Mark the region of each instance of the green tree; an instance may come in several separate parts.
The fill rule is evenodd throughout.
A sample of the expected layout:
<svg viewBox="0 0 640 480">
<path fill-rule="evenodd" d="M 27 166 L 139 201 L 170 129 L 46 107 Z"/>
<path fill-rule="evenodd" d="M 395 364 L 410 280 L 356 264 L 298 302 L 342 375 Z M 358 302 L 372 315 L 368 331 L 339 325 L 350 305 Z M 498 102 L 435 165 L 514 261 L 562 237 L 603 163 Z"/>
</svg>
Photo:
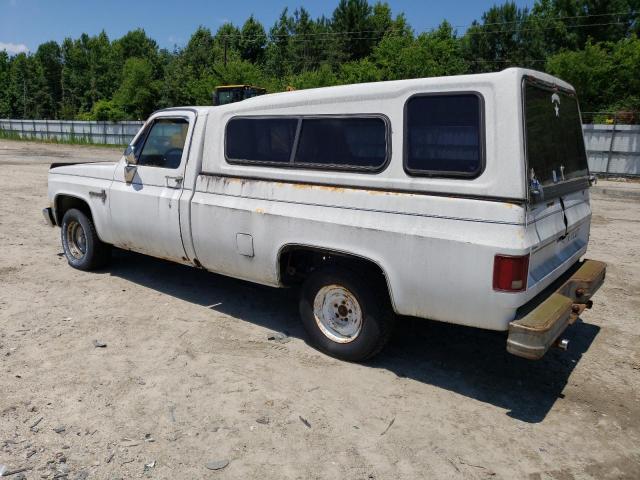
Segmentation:
<svg viewBox="0 0 640 480">
<path fill-rule="evenodd" d="M 300 72 L 317 68 L 321 62 L 321 53 L 318 49 L 317 37 L 319 32 L 316 32 L 315 25 L 308 12 L 303 6 L 295 11 L 293 17 L 290 21 L 292 34 L 290 41 L 290 56 L 292 64 L 291 67 L 293 71 Z"/>
<path fill-rule="evenodd" d="M 341 84 L 349 84 L 380 81 L 382 79 L 382 75 L 381 71 L 376 64 L 367 58 L 351 62 L 342 63 L 338 77 Z"/>
<path fill-rule="evenodd" d="M 370 19 L 370 25 L 373 35 L 376 44 L 383 36 L 391 35 L 402 36 L 412 36 L 413 33 L 406 20 L 404 14 L 398 14 L 394 20 L 391 9 L 387 2 L 377 2 L 373 7 Z"/>
<path fill-rule="evenodd" d="M 575 84 L 586 109 L 640 109 L 640 77 L 637 33 L 640 27 L 640 0 L 535 0 L 531 9 L 519 8 L 511 1 L 491 7 L 460 38 L 446 20 L 434 31 L 414 33 L 403 13 L 394 15 L 388 3 L 379 0 L 371 4 L 366 0 L 337 0 L 331 16 L 314 19 L 303 6 L 291 13 L 285 8 L 267 34 L 258 20 L 251 14 L 240 29 L 231 23 L 224 23 L 213 36 L 207 27 L 199 27 L 183 48 L 174 47 L 173 51 L 162 50 L 142 29 L 133 30 L 112 42 L 105 33 L 68 38 L 59 45 L 55 42 L 44 43 L 32 54 L 11 55 L 0 51 L 0 116 L 116 119 L 124 115 L 142 118 L 155 108 L 191 104 L 210 104 L 212 91 L 216 86 L 231 83 L 250 83 L 266 87 L 270 91 L 279 91 L 291 86 L 307 88 L 327 85 L 501 70 L 512 65 L 546 70 Z"/>
<path fill-rule="evenodd" d="M 509 66 L 522 65 L 526 47 L 523 43 L 522 38 L 525 22 L 528 16 L 528 10 L 518 8 L 514 2 L 507 2 L 502 5 L 492 7 L 482 15 L 482 24 L 475 20 L 464 36 L 465 57 L 472 66 L 474 72 L 498 71 Z"/>
<path fill-rule="evenodd" d="M 239 47 L 241 58 L 250 62 L 259 64 L 264 61 L 265 50 L 267 41 L 267 38 L 265 30 L 261 23 L 256 20 L 252 14 L 242 27 L 239 42 Z"/>
<path fill-rule="evenodd" d="M 91 112 L 81 115 L 80 118 L 84 120 L 109 121 L 115 122 L 127 119 L 127 115 L 119 104 L 118 104 L 113 100 L 100 100 L 95 103 Z"/>
<path fill-rule="evenodd" d="M 216 55 L 220 51 L 216 47 L 216 43 L 209 29 L 201 26 L 196 31 L 191 37 L 187 45 L 180 55 L 183 65 L 193 77 L 198 78 L 202 77 L 202 75 L 210 70 L 216 59 Z"/>
<path fill-rule="evenodd" d="M 59 45 L 54 40 L 40 45 L 35 54 L 35 58 L 42 68 L 45 81 L 45 103 L 43 106 L 43 114 L 45 118 L 57 118 L 62 98 L 62 53 Z"/>
<path fill-rule="evenodd" d="M 140 58 L 132 57 L 127 60 L 124 65 L 123 70 L 122 82 L 115 94 L 114 99 L 124 112 L 135 119 L 144 119 L 155 110 L 158 96 L 159 87 L 158 83 L 154 78 L 153 66 L 149 60 Z"/>
<path fill-rule="evenodd" d="M 72 118 L 81 112 L 90 112 L 98 100 L 111 98 L 119 83 L 121 68 L 108 37 L 104 31 L 93 37 L 83 33 L 78 40 L 68 38 L 63 41 L 61 49 L 63 67 L 61 75 L 62 90 L 61 117 Z"/>
<path fill-rule="evenodd" d="M 355 60 L 363 58 L 370 54 L 377 38 L 378 32 L 374 32 L 371 19 L 372 9 L 366 0 L 340 0 L 336 8 L 333 13 L 332 22 L 332 31 L 340 36 L 340 49 L 344 54 L 346 60 Z"/>
<path fill-rule="evenodd" d="M 37 62 L 33 56 L 21 53 L 12 58 L 9 73 L 9 86 L 8 97 L 11 116 L 15 118 L 40 119 L 45 117 L 45 111 L 43 108 L 47 99 L 46 83 L 42 66 Z"/>
<path fill-rule="evenodd" d="M 322 65 L 319 69 L 313 70 L 305 71 L 291 77 L 288 83 L 297 89 L 303 89 L 323 87 L 335 85 L 338 83 L 338 78 L 328 65 Z"/>
<path fill-rule="evenodd" d="M 239 52 L 240 48 L 241 34 L 240 30 L 236 26 L 229 22 L 225 22 L 218 30 L 214 38 L 217 46 L 223 56 L 226 51 L 227 55 L 227 59 L 233 52 Z"/>
<path fill-rule="evenodd" d="M 103 99 L 110 99 L 113 95 L 118 84 L 120 69 L 117 68 L 116 59 L 111 43 L 106 33 L 103 31 L 98 35 L 93 37 L 89 37 L 86 45 L 89 69 L 87 73 L 88 75 L 89 87 L 85 94 L 85 110 L 91 110 L 96 102 Z"/>
<path fill-rule="evenodd" d="M 582 111 L 606 111 L 620 109 L 637 109 L 637 98 L 640 91 L 640 41 L 635 35 L 615 42 L 603 42 L 595 44 L 588 41 L 583 50 L 565 51 L 552 56 L 548 60 L 546 66 L 547 71 L 571 83 L 576 89 L 580 97 Z"/>
<path fill-rule="evenodd" d="M 269 43 L 266 53 L 266 68 L 273 76 L 280 77 L 284 77 L 291 69 L 292 56 L 290 46 L 291 42 L 292 20 L 288 14 L 288 9 L 285 8 L 276 22 L 271 28 L 269 34 Z"/>
<path fill-rule="evenodd" d="M 9 93 L 11 82 L 10 72 L 11 64 L 9 57 L 6 51 L 0 49 L 0 118 L 6 118 L 12 115 L 11 101 Z"/>
<path fill-rule="evenodd" d="M 466 73 L 469 68 L 462 55 L 462 46 L 451 26 L 448 22 L 443 22 L 438 28 L 432 32 L 420 34 L 417 38 L 405 35 L 387 35 L 374 50 L 372 57 L 380 73 L 381 78 L 385 80 L 451 75 Z"/>
<path fill-rule="evenodd" d="M 114 41 L 114 48 L 122 58 L 127 59 L 133 57 L 150 59 L 155 57 L 158 47 L 156 41 L 148 37 L 144 29 L 139 28 L 128 32 L 123 36 L 117 40 Z"/>
<path fill-rule="evenodd" d="M 611 91 L 609 87 L 610 77 L 613 67 L 612 60 L 607 50 L 600 45 L 595 45 L 588 42 L 583 50 L 561 52 L 547 59 L 546 70 L 572 84 L 579 93 L 581 104 L 583 111 L 595 111 L 603 109 L 612 101 Z"/>
<path fill-rule="evenodd" d="M 640 2 L 636 0 L 554 0 L 552 6 L 554 14 L 559 17 L 575 17 L 565 19 L 573 45 L 578 48 L 583 48 L 590 39 L 592 43 L 607 41 L 617 41 L 638 31 L 640 16 Z"/>
</svg>

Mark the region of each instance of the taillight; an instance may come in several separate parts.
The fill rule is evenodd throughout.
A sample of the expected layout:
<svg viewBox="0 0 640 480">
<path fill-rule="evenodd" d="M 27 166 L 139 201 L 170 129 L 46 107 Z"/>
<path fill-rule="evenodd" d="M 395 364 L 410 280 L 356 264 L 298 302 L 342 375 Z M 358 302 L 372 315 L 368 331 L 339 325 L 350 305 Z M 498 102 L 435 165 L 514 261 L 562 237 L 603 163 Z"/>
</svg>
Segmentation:
<svg viewBox="0 0 640 480">
<path fill-rule="evenodd" d="M 529 255 L 522 256 L 514 256 L 496 255 L 494 259 L 493 289 L 497 291 L 514 292 L 518 292 L 526 290 L 529 261 Z"/>
</svg>

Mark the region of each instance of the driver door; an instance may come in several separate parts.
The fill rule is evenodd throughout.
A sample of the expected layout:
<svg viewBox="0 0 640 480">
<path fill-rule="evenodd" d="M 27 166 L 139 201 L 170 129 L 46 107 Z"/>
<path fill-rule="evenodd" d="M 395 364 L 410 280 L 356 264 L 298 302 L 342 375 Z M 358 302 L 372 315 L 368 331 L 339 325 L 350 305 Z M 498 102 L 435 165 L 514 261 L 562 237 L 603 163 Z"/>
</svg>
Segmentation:
<svg viewBox="0 0 640 480">
<path fill-rule="evenodd" d="M 189 111 L 174 111 L 154 115 L 133 141 L 132 145 L 137 164 L 128 165 L 124 156 L 116 168 L 109 198 L 110 212 L 116 246 L 154 256 L 181 262 L 186 258 L 180 229 L 179 208 L 190 143 L 196 115 Z"/>
</svg>

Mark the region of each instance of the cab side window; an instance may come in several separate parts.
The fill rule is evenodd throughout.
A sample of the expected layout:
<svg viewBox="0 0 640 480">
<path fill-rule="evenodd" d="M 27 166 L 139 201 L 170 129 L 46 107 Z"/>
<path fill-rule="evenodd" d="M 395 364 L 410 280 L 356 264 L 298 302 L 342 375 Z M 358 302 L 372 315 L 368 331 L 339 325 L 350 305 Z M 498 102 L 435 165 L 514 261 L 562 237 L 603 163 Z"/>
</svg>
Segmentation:
<svg viewBox="0 0 640 480">
<path fill-rule="evenodd" d="M 148 166 L 171 169 L 175 169 L 180 166 L 182 155 L 186 140 L 189 124 L 187 120 L 180 118 L 161 118 L 155 120 L 143 143 L 142 148 L 138 155 L 138 165 L 143 166 Z"/>
</svg>

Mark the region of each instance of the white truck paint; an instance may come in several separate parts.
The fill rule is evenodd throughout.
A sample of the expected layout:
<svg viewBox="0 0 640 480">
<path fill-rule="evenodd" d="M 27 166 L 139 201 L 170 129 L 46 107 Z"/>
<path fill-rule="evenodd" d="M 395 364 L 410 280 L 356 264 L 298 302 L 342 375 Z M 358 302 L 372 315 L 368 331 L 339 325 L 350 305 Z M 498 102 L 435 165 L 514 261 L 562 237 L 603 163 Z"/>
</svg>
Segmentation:
<svg viewBox="0 0 640 480">
<path fill-rule="evenodd" d="M 118 162 L 60 166 L 49 171 L 49 194 L 53 223 L 60 225 L 66 208 L 84 203 L 100 239 L 107 244 L 202 268 L 225 275 L 276 287 L 288 286 L 317 268 L 285 265 L 300 251 L 346 259 L 358 259 L 382 273 L 394 313 L 495 330 L 508 331 L 520 308 L 533 301 L 579 261 L 587 249 L 591 215 L 587 178 L 555 182 L 548 190 L 559 189 L 560 194 L 537 198 L 531 191 L 531 175 L 527 167 L 523 83 L 527 78 L 570 93 L 574 88 L 557 78 L 524 69 L 509 69 L 499 73 L 397 81 L 334 87 L 267 95 L 225 106 L 166 109 L 153 114 L 131 144 L 136 146 L 158 120 L 182 118 L 189 124 L 177 168 L 129 164 L 125 156 Z M 231 162 L 225 159 L 225 132 L 231 118 L 319 117 L 375 115 L 386 119 L 388 162 L 380 172 L 370 172 Z M 408 100 L 417 95 L 462 93 L 477 94 L 481 100 L 483 169 L 475 178 L 411 175 L 404 169 Z M 522 291 L 506 292 L 494 289 L 495 256 L 528 256 L 527 284 Z M 549 100 L 549 110 L 558 105 Z M 339 357 L 341 353 L 323 348 Z"/>
</svg>

